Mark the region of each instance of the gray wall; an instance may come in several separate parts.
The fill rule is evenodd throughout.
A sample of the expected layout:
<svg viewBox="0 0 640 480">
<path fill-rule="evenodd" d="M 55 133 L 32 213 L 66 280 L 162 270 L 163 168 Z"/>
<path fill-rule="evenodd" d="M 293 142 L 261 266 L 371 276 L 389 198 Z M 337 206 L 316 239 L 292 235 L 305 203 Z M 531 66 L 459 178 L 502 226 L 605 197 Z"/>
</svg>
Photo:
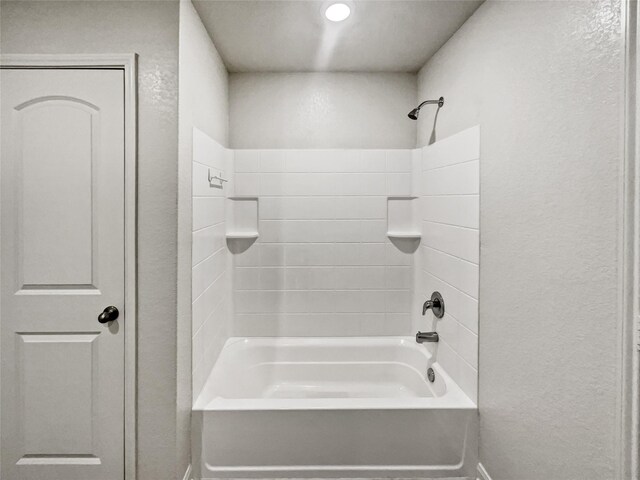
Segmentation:
<svg viewBox="0 0 640 480">
<path fill-rule="evenodd" d="M 598 480 L 615 478 L 619 365 L 618 254 L 619 202 L 622 160 L 623 43 L 620 2 L 488 2 L 483 5 L 426 65 L 419 74 L 420 98 L 445 96 L 446 102 L 437 117 L 435 137 L 439 139 L 479 123 L 481 130 L 481 226 L 479 403 L 481 416 L 480 459 L 494 480 Z M 424 109 L 417 130 L 420 146 L 430 141 L 434 124 L 434 108 Z"/>
<path fill-rule="evenodd" d="M 416 124 L 407 118 L 407 113 L 416 106 L 416 75 L 405 73 L 239 73 L 230 75 L 230 147 L 240 149 L 265 148 L 413 148 L 415 144 Z"/>
<path fill-rule="evenodd" d="M 1 35 L 2 53 L 139 53 L 138 91 L 138 400 L 138 480 L 174 479 L 183 472 L 176 472 L 176 282 L 178 106 L 178 1 L 159 2 L 83 1 L 59 2 L 1 2 Z"/>
<path fill-rule="evenodd" d="M 178 280 L 177 367 L 177 423 L 178 471 L 184 473 L 190 457 L 190 420 L 192 401 L 192 313 L 191 292 L 192 258 L 192 148 L 193 127 L 197 127 L 224 146 L 228 145 L 228 75 L 225 67 L 190 0 L 182 0 L 180 4 L 179 71 L 179 154 L 178 233 Z"/>
</svg>

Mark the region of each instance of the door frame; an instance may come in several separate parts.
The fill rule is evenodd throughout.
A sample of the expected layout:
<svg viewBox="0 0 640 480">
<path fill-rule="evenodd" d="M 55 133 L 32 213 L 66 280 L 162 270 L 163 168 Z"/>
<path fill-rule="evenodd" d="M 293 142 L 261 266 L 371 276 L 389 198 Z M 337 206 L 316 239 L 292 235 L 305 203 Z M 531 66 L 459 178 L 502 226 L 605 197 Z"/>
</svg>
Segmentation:
<svg viewBox="0 0 640 480">
<path fill-rule="evenodd" d="M 125 380 L 124 378 L 124 480 L 135 480 L 137 468 L 136 450 L 137 438 L 136 418 L 137 404 L 137 274 L 136 270 L 137 258 L 137 207 L 137 53 L 129 54 L 12 54 L 0 55 L 0 68 L 47 69 L 116 69 L 124 71 L 124 121 L 125 165 L 124 169 L 125 183 L 124 215 L 125 219 L 125 267 L 124 290 L 126 321 L 124 327 Z"/>
<path fill-rule="evenodd" d="M 620 336 L 620 367 L 618 413 L 618 468 L 615 478 L 640 480 L 640 96 L 640 63 L 638 57 L 640 50 L 640 36 L 637 31 L 640 20 L 640 10 L 636 0 L 623 0 L 621 4 L 625 62 L 624 67 L 624 108 L 621 117 L 623 128 L 623 152 L 619 204 L 619 311 L 621 315 Z"/>
</svg>

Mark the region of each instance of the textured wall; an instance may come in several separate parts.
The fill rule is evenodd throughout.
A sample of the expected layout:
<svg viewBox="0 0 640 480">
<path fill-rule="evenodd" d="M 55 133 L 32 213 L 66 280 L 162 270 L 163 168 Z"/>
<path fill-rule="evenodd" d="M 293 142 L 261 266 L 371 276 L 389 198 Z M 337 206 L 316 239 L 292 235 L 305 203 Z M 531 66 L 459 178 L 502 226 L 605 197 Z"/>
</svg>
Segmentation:
<svg viewBox="0 0 640 480">
<path fill-rule="evenodd" d="M 446 102 L 436 118 L 436 138 L 442 138 L 477 124 L 481 125 L 481 226 L 479 402 L 481 417 L 480 458 L 494 480 L 597 480 L 615 478 L 616 418 L 619 370 L 618 247 L 619 202 L 622 156 L 623 45 L 620 2 L 499 2 L 487 1 L 421 70 L 419 81 L 421 98 L 445 96 Z M 424 109 L 419 125 L 420 145 L 426 144 L 432 134 L 435 109 Z"/>
<path fill-rule="evenodd" d="M 178 128 L 178 24 L 179 4 L 174 1 L 155 2 L 83 1 L 59 2 L 3 2 L 1 6 L 1 33 L 2 53 L 138 53 L 138 304 L 138 480 L 174 479 L 179 474 L 176 470 L 176 246 L 177 220 L 176 216 Z"/>
<path fill-rule="evenodd" d="M 235 150 L 235 195 L 259 197 L 260 237 L 257 242 L 234 255 L 235 313 L 234 335 L 243 336 L 279 336 L 411 335 L 412 251 L 403 251 L 387 239 L 387 196 L 411 196 L 411 150 Z"/>
<path fill-rule="evenodd" d="M 416 76 L 412 74 L 356 73 L 301 73 L 275 74 L 231 74 L 230 79 L 230 143 L 233 148 L 412 148 L 415 144 L 416 124 L 407 118 L 407 113 L 416 105 Z"/>
<path fill-rule="evenodd" d="M 179 141 L 178 194 L 178 242 L 177 353 L 177 439 L 180 463 L 177 469 L 182 472 L 186 469 L 190 450 L 190 417 L 192 401 L 192 352 L 194 359 L 202 358 L 202 350 L 195 352 L 192 348 L 192 333 L 192 302 L 191 282 L 192 268 L 192 192 L 193 128 L 196 127 L 223 145 L 228 144 L 228 79 L 225 67 L 190 0 L 181 0 L 180 5 L 179 57 Z M 210 238 L 211 229 L 204 229 L 196 236 Z M 199 316 L 196 326 L 201 326 L 204 320 Z"/>
</svg>

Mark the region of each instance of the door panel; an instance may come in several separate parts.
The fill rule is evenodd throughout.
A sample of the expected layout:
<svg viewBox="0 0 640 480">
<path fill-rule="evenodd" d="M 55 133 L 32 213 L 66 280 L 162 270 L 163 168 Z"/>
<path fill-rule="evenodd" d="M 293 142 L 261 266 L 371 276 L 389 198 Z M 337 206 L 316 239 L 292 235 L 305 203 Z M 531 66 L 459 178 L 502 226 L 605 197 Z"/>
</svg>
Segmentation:
<svg viewBox="0 0 640 480">
<path fill-rule="evenodd" d="M 22 169 L 18 197 L 22 211 L 19 228 L 22 251 L 22 288 L 69 285 L 92 285 L 92 172 L 96 159 L 94 154 L 98 153 L 92 144 L 93 133 L 99 134 L 100 111 L 97 107 L 88 105 L 73 98 L 45 97 L 16 108 L 14 113 L 15 131 L 21 138 L 21 147 L 16 153 L 22 156 L 20 163 Z M 70 229 L 58 219 L 66 217 L 73 218 L 78 227 Z M 51 158 L 52 152 L 56 159 Z"/>
<path fill-rule="evenodd" d="M 124 71 L 116 69 L 0 69 L 1 98 L 0 233 L 1 277 L 0 319 L 2 478 L 17 480 L 115 480 L 124 478 L 124 326 L 126 314 L 124 310 Z M 121 311 L 118 320 L 101 325 L 96 318 L 108 305 L 114 305 Z"/>
<path fill-rule="evenodd" d="M 17 373 L 21 380 L 19 386 L 20 394 L 18 422 L 22 428 L 23 444 L 26 455 L 37 455 L 41 452 L 46 452 L 50 455 L 91 455 L 94 451 L 92 413 L 99 400 L 93 388 L 92 378 L 97 375 L 97 340 L 99 332 L 83 334 L 77 333 L 70 334 L 64 333 L 43 335 L 39 334 L 18 334 L 19 347 Z M 64 437 L 58 432 L 65 432 Z"/>
</svg>

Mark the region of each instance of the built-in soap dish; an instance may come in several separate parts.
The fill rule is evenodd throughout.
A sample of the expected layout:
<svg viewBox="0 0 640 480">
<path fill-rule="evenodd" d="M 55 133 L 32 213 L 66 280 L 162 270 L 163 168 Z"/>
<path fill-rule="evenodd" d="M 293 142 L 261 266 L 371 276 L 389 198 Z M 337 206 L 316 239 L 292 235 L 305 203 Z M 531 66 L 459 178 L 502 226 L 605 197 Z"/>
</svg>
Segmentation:
<svg viewBox="0 0 640 480">
<path fill-rule="evenodd" d="M 421 234 L 420 232 L 398 231 L 388 231 L 387 233 L 387 237 L 389 238 L 408 239 L 414 239 L 416 240 L 421 239 Z"/>
<path fill-rule="evenodd" d="M 226 234 L 226 238 L 229 239 L 256 239 L 260 236 L 258 232 L 227 232 Z"/>
<path fill-rule="evenodd" d="M 259 237 L 258 224 L 259 224 L 258 215 L 258 197 L 232 197 L 227 200 L 228 202 L 226 216 L 227 227 L 226 240 L 254 240 Z"/>
<path fill-rule="evenodd" d="M 389 239 L 421 240 L 421 233 L 415 213 L 417 197 L 388 197 L 387 224 L 387 235 Z"/>
</svg>

